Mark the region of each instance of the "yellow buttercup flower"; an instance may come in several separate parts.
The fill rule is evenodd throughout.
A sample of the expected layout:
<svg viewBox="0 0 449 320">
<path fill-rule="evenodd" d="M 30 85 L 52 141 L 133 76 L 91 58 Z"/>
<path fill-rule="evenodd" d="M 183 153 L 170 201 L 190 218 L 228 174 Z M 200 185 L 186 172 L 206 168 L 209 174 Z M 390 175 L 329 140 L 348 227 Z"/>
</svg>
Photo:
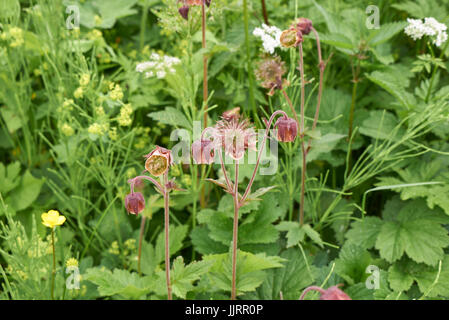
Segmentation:
<svg viewBox="0 0 449 320">
<path fill-rule="evenodd" d="M 62 225 L 66 220 L 66 218 L 59 213 L 59 212 L 55 210 L 51 210 L 46 213 L 43 213 L 41 216 L 42 220 L 42 224 L 47 227 L 51 228 Z"/>
</svg>

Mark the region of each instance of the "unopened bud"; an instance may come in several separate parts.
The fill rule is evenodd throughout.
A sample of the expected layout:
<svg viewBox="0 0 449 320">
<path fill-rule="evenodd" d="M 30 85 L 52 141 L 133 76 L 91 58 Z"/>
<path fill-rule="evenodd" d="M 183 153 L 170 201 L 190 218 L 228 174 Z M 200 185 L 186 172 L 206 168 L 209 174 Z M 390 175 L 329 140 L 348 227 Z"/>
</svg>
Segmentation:
<svg viewBox="0 0 449 320">
<path fill-rule="evenodd" d="M 287 117 L 280 117 L 276 122 L 274 127 L 278 129 L 277 135 L 277 139 L 282 142 L 293 142 L 295 139 L 297 135 L 298 128 L 297 127 L 297 123 L 294 119 Z"/>
<path fill-rule="evenodd" d="M 141 192 L 133 192 L 129 194 L 128 194 L 125 199 L 125 206 L 127 211 L 132 214 L 136 214 L 136 215 L 142 212 L 145 208 L 145 200 Z"/>
</svg>

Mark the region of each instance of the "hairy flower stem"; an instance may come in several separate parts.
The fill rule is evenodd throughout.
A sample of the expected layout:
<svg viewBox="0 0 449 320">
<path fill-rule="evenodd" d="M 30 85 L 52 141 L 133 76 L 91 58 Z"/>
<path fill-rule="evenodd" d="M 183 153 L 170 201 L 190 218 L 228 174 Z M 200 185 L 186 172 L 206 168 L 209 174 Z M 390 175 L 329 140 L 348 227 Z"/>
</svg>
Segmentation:
<svg viewBox="0 0 449 320">
<path fill-rule="evenodd" d="M 287 94 L 285 90 L 286 89 L 282 89 L 282 91 L 283 95 L 288 103 L 289 106 L 291 111 L 292 112 L 297 123 L 299 129 L 300 123 L 300 122 L 297 115 L 295 111 L 291 100 Z"/>
<path fill-rule="evenodd" d="M 299 299 L 300 300 L 304 300 L 305 295 L 310 291 L 318 291 L 322 294 L 325 293 L 325 290 L 317 286 L 311 286 L 304 290 Z"/>
<path fill-rule="evenodd" d="M 146 219 L 145 216 L 142 216 L 140 230 L 139 240 L 138 255 L 138 263 L 137 268 L 138 270 L 138 274 L 141 275 L 141 257 L 142 241 L 144 237 L 145 223 Z"/>
<path fill-rule="evenodd" d="M 163 191 L 164 199 L 164 205 L 165 227 L 165 260 L 166 276 L 166 280 L 168 300 L 172 300 L 172 291 L 170 277 L 170 255 L 169 232 L 169 193 L 166 187 L 164 186 L 164 192 Z M 164 184 L 165 186 L 168 182 L 168 177 L 167 172 L 164 176 Z"/>
<path fill-rule="evenodd" d="M 54 288 L 55 284 L 56 266 L 55 245 L 55 239 L 54 232 L 54 228 L 52 228 L 51 233 L 52 244 L 53 262 L 52 270 L 51 287 L 51 299 L 54 300 Z"/>
<path fill-rule="evenodd" d="M 269 25 L 268 15 L 267 12 L 265 0 L 261 0 L 262 10 L 264 21 L 266 25 Z"/>
<path fill-rule="evenodd" d="M 301 227 L 304 222 L 304 208 L 305 186 L 306 172 L 307 168 L 306 167 L 306 163 L 307 151 L 304 144 L 305 135 L 304 134 L 304 125 L 305 91 L 304 68 L 303 54 L 303 50 L 302 43 L 299 43 L 299 52 L 300 56 L 299 65 L 301 81 L 301 103 L 300 112 L 301 112 L 300 116 L 301 120 L 300 127 L 300 134 L 302 154 L 302 168 L 301 179 L 300 208 L 299 221 Z"/>
<path fill-rule="evenodd" d="M 235 173 L 234 190 L 233 194 L 234 202 L 234 211 L 233 234 L 233 239 L 232 262 L 232 281 L 231 300 L 236 300 L 236 276 L 237 254 L 238 228 L 239 208 L 240 207 L 238 189 L 239 164 L 237 159 L 235 162 Z"/>
</svg>

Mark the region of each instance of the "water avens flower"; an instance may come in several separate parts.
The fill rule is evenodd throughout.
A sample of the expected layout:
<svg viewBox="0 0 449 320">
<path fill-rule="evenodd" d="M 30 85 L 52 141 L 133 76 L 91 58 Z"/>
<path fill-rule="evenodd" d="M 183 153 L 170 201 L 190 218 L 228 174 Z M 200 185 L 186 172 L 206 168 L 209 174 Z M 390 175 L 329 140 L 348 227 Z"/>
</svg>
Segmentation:
<svg viewBox="0 0 449 320">
<path fill-rule="evenodd" d="M 192 156 L 196 164 L 210 164 L 213 162 L 214 158 L 214 144 L 212 141 L 204 139 L 199 139 L 201 140 L 196 140 L 192 145 Z"/>
<path fill-rule="evenodd" d="M 293 142 L 296 138 L 298 130 L 297 121 L 291 118 L 287 117 L 279 117 L 274 126 L 278 130 L 277 133 L 277 139 L 282 142 Z"/>
<path fill-rule="evenodd" d="M 137 215 L 142 212 L 145 208 L 145 200 L 141 192 L 132 192 L 126 196 L 125 201 L 125 205 L 126 209 L 129 213 Z"/>
<path fill-rule="evenodd" d="M 258 66 L 255 73 L 257 80 L 261 81 L 261 86 L 265 88 L 270 90 L 268 94 L 273 96 L 275 89 L 281 89 L 289 84 L 287 81 L 283 79 L 283 75 L 287 72 L 283 62 L 279 56 L 265 58 L 259 62 Z"/>
<path fill-rule="evenodd" d="M 302 37 L 298 38 L 298 32 L 294 29 L 287 29 L 282 32 L 280 38 L 280 43 L 282 47 L 287 48 L 295 47 L 299 41 L 302 41 Z"/>
<path fill-rule="evenodd" d="M 222 120 L 218 121 L 215 127 L 214 136 L 214 141 L 217 141 L 222 147 L 227 155 L 236 160 L 243 158 L 244 154 L 247 149 L 256 150 L 256 133 L 248 119 L 233 118 L 229 120 L 222 118 Z"/>
<path fill-rule="evenodd" d="M 183 6 L 182 7 L 178 9 L 178 11 L 182 17 L 186 20 L 188 20 L 188 15 L 190 7 L 185 5 Z"/>
<path fill-rule="evenodd" d="M 160 176 L 166 173 L 171 165 L 173 164 L 173 159 L 171 154 L 171 150 L 169 150 L 159 146 L 157 146 L 154 150 L 145 156 L 146 160 L 145 167 L 148 172 L 154 176 Z"/>
<path fill-rule="evenodd" d="M 326 289 L 322 289 L 321 287 L 315 286 L 311 286 L 305 289 L 302 294 L 299 300 L 303 300 L 308 291 L 317 291 L 321 293 L 319 300 L 352 300 L 347 294 L 337 287 L 341 286 L 339 285 L 335 286 L 333 286 Z"/>
<path fill-rule="evenodd" d="M 66 220 L 66 218 L 57 211 L 55 210 L 51 210 L 46 213 L 41 214 L 42 224 L 47 227 L 52 228 L 53 228 L 57 226 L 61 226 Z"/>
</svg>

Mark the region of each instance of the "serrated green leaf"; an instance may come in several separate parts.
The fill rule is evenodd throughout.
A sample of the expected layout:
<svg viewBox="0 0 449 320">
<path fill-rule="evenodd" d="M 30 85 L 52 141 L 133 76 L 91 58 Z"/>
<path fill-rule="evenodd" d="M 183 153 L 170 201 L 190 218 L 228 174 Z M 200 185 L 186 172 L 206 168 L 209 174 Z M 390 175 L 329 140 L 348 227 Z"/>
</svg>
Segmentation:
<svg viewBox="0 0 449 320">
<path fill-rule="evenodd" d="M 172 107 L 167 107 L 165 110 L 161 111 L 153 112 L 148 114 L 149 117 L 164 124 L 170 125 L 176 127 L 181 127 L 185 128 L 190 129 L 192 128 L 192 124 L 191 124 L 183 113 L 177 109 Z"/>
<path fill-rule="evenodd" d="M 170 257 L 176 253 L 181 249 L 183 245 L 183 241 L 187 235 L 188 227 L 189 226 L 185 225 L 175 226 L 171 225 L 169 230 L 170 238 Z M 160 233 L 157 239 L 155 249 L 155 258 L 157 263 L 164 261 L 165 257 L 165 231 Z"/>
<path fill-rule="evenodd" d="M 366 272 L 366 268 L 370 265 L 371 261 L 371 257 L 369 253 L 362 247 L 356 244 L 350 243 L 346 243 L 341 249 L 339 254 L 339 258 L 335 260 L 335 272 L 340 276 L 345 279 L 348 283 L 352 285 L 359 282 L 363 282 L 368 276 Z"/>
<path fill-rule="evenodd" d="M 350 229 L 345 236 L 349 242 L 354 243 L 359 245 L 365 249 L 369 249 L 374 246 L 382 225 L 383 224 L 382 220 L 377 217 L 366 217 L 361 220 L 353 222 Z"/>
</svg>

